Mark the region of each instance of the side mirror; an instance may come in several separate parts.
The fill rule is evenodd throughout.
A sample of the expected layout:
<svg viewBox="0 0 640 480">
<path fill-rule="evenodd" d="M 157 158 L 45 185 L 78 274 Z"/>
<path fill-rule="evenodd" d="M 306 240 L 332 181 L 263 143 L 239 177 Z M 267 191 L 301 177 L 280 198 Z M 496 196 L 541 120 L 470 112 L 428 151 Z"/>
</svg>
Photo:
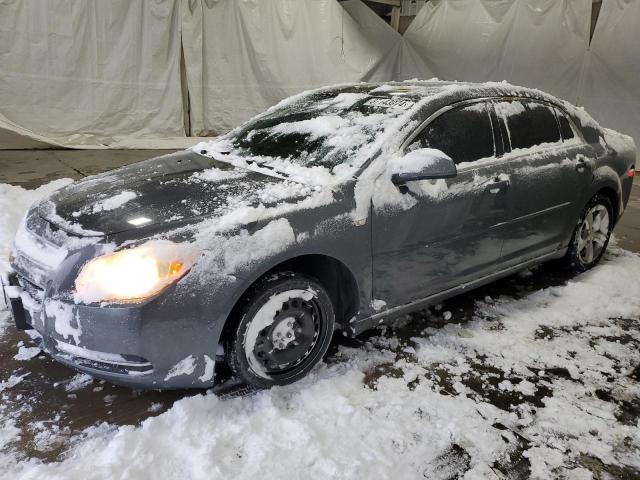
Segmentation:
<svg viewBox="0 0 640 480">
<path fill-rule="evenodd" d="M 451 178 L 457 176 L 457 169 L 453 160 L 443 152 L 439 150 L 427 148 L 413 150 L 394 162 L 394 172 L 391 179 L 395 185 L 401 185 L 411 181 Z"/>
</svg>

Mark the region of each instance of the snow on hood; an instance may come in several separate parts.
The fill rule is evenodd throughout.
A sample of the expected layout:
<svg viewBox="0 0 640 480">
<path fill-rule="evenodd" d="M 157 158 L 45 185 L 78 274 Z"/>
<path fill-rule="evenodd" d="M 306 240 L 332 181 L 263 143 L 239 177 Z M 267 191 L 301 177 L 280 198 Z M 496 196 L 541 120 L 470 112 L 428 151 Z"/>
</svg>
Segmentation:
<svg viewBox="0 0 640 480">
<path fill-rule="evenodd" d="M 141 227 L 161 227 L 165 233 L 186 224 L 199 225 L 211 232 L 212 228 L 219 230 L 233 228 L 258 219 L 258 215 L 247 215 L 248 211 L 258 211 L 266 215 L 270 207 L 277 205 L 281 207 L 319 192 L 320 188 L 306 185 L 256 171 L 240 168 L 189 152 L 182 152 L 150 160 L 77 182 L 57 192 L 40 203 L 37 208 L 41 216 L 71 233 L 82 236 L 99 236 L 134 230 Z"/>
<path fill-rule="evenodd" d="M 42 186 L 34 190 L 27 190 L 21 187 L 5 184 L 0 184 L 0 272 L 9 270 L 8 259 L 15 235 L 30 205 L 39 200 L 49 195 L 53 192 L 71 183 L 73 179 L 60 179 Z"/>
<path fill-rule="evenodd" d="M 154 159 L 71 184 L 39 201 L 31 215 L 41 216 L 61 229 L 56 231 L 59 258 L 54 259 L 57 265 L 71 252 L 90 244 L 100 243 L 99 254 L 108 254 L 115 250 L 164 239 L 189 240 L 201 256 L 189 276 L 193 281 L 212 274 L 234 274 L 237 268 L 275 254 L 296 241 L 296 234 L 287 220 L 280 217 L 296 210 L 316 208 L 334 201 L 334 192 L 329 188 L 303 184 L 252 169 L 241 168 L 187 151 Z M 21 252 L 30 247 L 32 242 L 25 242 L 27 230 L 22 227 L 17 238 Z M 116 245 L 109 235 L 128 231 Z M 254 232 L 246 230 L 247 224 L 262 222 Z M 12 227 L 9 234 L 13 239 L 16 229 Z M 139 234 L 134 231 L 139 228 L 148 228 Z M 57 187 L 69 182 L 57 182 Z M 79 303 L 84 299 L 74 297 Z"/>
</svg>

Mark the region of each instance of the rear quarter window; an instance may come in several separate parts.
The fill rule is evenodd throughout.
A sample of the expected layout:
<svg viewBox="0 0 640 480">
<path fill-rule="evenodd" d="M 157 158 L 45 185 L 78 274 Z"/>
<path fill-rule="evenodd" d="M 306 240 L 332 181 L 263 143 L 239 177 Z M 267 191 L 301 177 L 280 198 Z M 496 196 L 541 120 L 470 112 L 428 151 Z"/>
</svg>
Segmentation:
<svg viewBox="0 0 640 480">
<path fill-rule="evenodd" d="M 571 140 L 571 139 L 575 138 L 575 134 L 571 125 L 570 121 L 564 112 L 557 108 L 555 110 L 557 117 L 561 135 L 563 141 Z"/>
</svg>

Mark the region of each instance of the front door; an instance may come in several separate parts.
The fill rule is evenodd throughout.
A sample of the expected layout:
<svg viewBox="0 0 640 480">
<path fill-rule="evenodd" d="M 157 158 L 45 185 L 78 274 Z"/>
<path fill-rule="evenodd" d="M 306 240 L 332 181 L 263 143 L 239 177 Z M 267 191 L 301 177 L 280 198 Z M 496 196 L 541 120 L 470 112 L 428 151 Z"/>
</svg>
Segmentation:
<svg viewBox="0 0 640 480">
<path fill-rule="evenodd" d="M 458 175 L 451 179 L 417 181 L 407 183 L 405 195 L 411 195 L 415 201 L 412 207 L 403 209 L 373 208 L 372 231 L 374 298 L 385 302 L 388 308 L 423 298 L 469 280 L 474 279 L 494 269 L 499 259 L 504 235 L 503 229 L 508 215 L 509 180 L 503 173 L 503 161 L 499 158 L 502 142 L 495 142 L 492 125 L 495 120 L 494 113 L 484 101 L 451 109 L 432 120 L 415 138 L 406 149 L 431 148 L 441 150 L 452 158 L 458 166 Z"/>
</svg>

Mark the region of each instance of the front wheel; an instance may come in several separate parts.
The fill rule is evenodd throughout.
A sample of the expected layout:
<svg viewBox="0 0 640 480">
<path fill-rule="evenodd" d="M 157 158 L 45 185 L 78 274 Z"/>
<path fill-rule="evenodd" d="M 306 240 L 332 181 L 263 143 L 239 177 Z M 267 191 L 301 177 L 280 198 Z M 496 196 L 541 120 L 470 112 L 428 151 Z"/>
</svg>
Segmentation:
<svg viewBox="0 0 640 480">
<path fill-rule="evenodd" d="M 323 286 L 313 277 L 293 272 L 280 272 L 266 277 L 259 281 L 242 300 L 235 328 L 225 336 L 225 354 L 227 362 L 235 375 L 251 386 L 262 388 L 292 383 L 303 377 L 321 360 L 329 345 L 334 330 L 335 316 L 333 305 Z"/>
<path fill-rule="evenodd" d="M 578 222 L 565 258 L 566 263 L 571 270 L 577 273 L 583 272 L 593 267 L 599 262 L 607 247 L 613 227 L 613 207 L 608 197 L 602 194 L 596 194 L 585 207 Z"/>
</svg>

